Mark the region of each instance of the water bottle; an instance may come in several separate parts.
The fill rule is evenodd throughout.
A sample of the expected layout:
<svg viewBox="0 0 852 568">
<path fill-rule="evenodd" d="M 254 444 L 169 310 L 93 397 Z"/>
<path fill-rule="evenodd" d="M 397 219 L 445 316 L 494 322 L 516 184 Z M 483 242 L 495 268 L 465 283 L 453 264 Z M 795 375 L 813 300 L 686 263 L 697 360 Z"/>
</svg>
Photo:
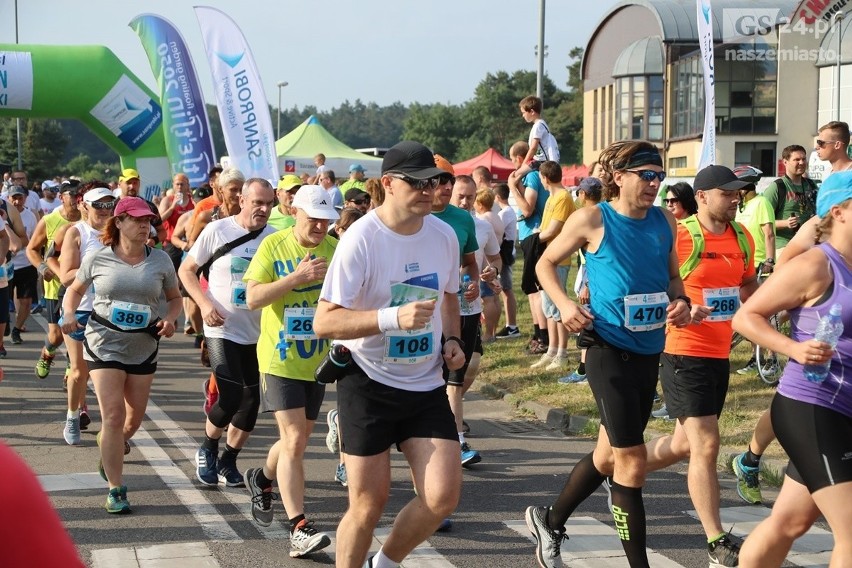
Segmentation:
<svg viewBox="0 0 852 568">
<path fill-rule="evenodd" d="M 464 314 L 470 310 L 470 302 L 466 299 L 464 295 L 468 288 L 468 286 L 471 282 L 471 277 L 467 274 L 463 275 L 459 292 L 459 299 L 460 311 Z"/>
<path fill-rule="evenodd" d="M 841 318 L 842 308 L 841 304 L 835 303 L 831 307 L 828 315 L 820 318 L 815 331 L 814 339 L 829 344 L 833 350 L 836 346 L 844 328 Z M 831 362 L 830 360 L 822 364 L 808 364 L 804 366 L 804 375 L 810 381 L 816 383 L 820 383 L 824 381 L 828 374 Z"/>
<path fill-rule="evenodd" d="M 332 344 L 331 348 L 315 370 L 315 379 L 318 383 L 325 384 L 333 383 L 344 377 L 349 371 L 352 366 L 353 357 L 350 350 L 342 344 Z"/>
</svg>

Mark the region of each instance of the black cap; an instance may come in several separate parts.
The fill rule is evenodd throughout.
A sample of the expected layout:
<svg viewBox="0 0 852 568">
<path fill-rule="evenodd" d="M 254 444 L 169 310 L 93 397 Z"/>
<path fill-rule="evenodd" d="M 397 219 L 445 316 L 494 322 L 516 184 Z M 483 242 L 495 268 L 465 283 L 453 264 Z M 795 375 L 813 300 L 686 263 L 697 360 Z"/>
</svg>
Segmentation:
<svg viewBox="0 0 852 568">
<path fill-rule="evenodd" d="M 345 201 L 349 201 L 361 198 L 362 196 L 369 195 L 366 191 L 356 187 L 353 187 L 346 191 L 344 198 Z"/>
<path fill-rule="evenodd" d="M 69 179 L 62 182 L 58 189 L 59 193 L 68 193 L 75 194 L 78 192 L 80 181 L 76 179 Z"/>
<path fill-rule="evenodd" d="M 393 172 L 401 173 L 411 178 L 419 180 L 433 178 L 445 173 L 442 169 L 436 167 L 433 153 L 426 147 L 418 142 L 410 141 L 402 141 L 389 149 L 383 158 L 382 167 L 382 173 Z"/>
<path fill-rule="evenodd" d="M 738 179 L 731 169 L 720 165 L 710 165 L 699 171 L 696 176 L 693 184 L 695 192 L 715 189 L 730 190 L 738 190 L 750 185 L 749 183 Z"/>
<path fill-rule="evenodd" d="M 192 195 L 193 199 L 199 201 L 213 194 L 212 189 L 209 185 L 203 185 L 192 189 Z"/>
</svg>

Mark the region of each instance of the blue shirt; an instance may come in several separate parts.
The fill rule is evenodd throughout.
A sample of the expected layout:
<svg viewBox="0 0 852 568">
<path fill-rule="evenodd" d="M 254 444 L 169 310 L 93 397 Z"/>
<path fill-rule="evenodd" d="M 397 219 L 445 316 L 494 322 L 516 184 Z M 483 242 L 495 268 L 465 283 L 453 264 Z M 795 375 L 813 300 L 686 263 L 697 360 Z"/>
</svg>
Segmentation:
<svg viewBox="0 0 852 568">
<path fill-rule="evenodd" d="M 518 210 L 518 233 L 519 241 L 522 241 L 533 233 L 540 226 L 545 205 L 550 193 L 544 187 L 540 178 L 539 172 L 533 171 L 526 175 L 522 181 L 523 186 L 536 190 L 537 194 L 536 202 L 533 214 L 525 219 Z"/>
<path fill-rule="evenodd" d="M 593 323 L 595 331 L 607 342 L 616 347 L 639 354 L 654 354 L 663 352 L 665 341 L 665 325 L 649 331 L 634 331 L 626 328 L 625 311 L 625 300 L 627 296 L 666 293 L 669 285 L 669 258 L 674 242 L 671 228 L 662 210 L 652 206 L 644 219 L 635 219 L 617 213 L 608 202 L 602 202 L 597 206 L 601 212 L 604 231 L 603 239 L 597 251 L 587 252 L 585 256 L 591 294 L 590 309 L 595 318 Z"/>
</svg>

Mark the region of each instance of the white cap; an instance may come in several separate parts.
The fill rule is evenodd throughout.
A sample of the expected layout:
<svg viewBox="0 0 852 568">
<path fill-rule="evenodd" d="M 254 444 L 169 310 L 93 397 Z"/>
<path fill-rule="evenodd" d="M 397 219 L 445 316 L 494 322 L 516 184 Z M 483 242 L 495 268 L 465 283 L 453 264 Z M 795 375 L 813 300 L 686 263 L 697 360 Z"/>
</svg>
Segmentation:
<svg viewBox="0 0 852 568">
<path fill-rule="evenodd" d="M 59 184 L 53 180 L 45 180 L 42 184 L 41 188 L 43 189 L 41 190 L 51 190 L 56 188 L 60 185 Z"/>
<path fill-rule="evenodd" d="M 339 219 L 339 215 L 337 211 L 333 206 L 327 191 L 319 185 L 304 185 L 296 192 L 291 206 L 305 211 L 308 216 L 314 219 L 320 219 L 335 220 Z"/>
<path fill-rule="evenodd" d="M 99 188 L 94 188 L 86 192 L 83 197 L 86 203 L 92 203 L 106 197 L 114 197 L 112 190 L 108 188 L 102 187 L 97 187 Z"/>
</svg>

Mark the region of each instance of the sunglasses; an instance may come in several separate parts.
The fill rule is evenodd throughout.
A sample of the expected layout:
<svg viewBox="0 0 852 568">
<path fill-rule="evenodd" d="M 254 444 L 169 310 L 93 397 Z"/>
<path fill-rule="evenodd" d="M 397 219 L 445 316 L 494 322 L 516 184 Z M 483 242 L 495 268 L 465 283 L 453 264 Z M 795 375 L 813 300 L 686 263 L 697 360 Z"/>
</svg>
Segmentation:
<svg viewBox="0 0 852 568">
<path fill-rule="evenodd" d="M 676 204 L 680 202 L 679 198 L 666 198 L 662 200 L 666 205 L 672 205 Z"/>
<path fill-rule="evenodd" d="M 10 178 L 14 181 L 26 181 L 28 177 L 24 176 L 14 176 Z"/>
<path fill-rule="evenodd" d="M 648 182 L 652 182 L 655 178 L 662 182 L 666 179 L 666 173 L 663 171 L 645 170 L 625 170 L 631 173 L 638 175 L 643 181 Z"/>
<path fill-rule="evenodd" d="M 401 180 L 410 185 L 413 189 L 421 191 L 425 189 L 436 189 L 440 182 L 440 176 L 423 180 L 419 180 L 411 178 L 402 174 L 386 174 L 390 177 Z"/>
<path fill-rule="evenodd" d="M 826 141 L 818 139 L 817 138 L 816 143 L 817 147 L 822 148 L 828 144 L 833 144 L 837 142 L 837 141 L 832 140 Z"/>
<path fill-rule="evenodd" d="M 116 200 L 111 200 L 113 201 L 103 202 L 97 201 L 89 203 L 89 205 L 96 209 L 104 210 L 105 209 L 114 209 L 116 205 Z"/>
</svg>

